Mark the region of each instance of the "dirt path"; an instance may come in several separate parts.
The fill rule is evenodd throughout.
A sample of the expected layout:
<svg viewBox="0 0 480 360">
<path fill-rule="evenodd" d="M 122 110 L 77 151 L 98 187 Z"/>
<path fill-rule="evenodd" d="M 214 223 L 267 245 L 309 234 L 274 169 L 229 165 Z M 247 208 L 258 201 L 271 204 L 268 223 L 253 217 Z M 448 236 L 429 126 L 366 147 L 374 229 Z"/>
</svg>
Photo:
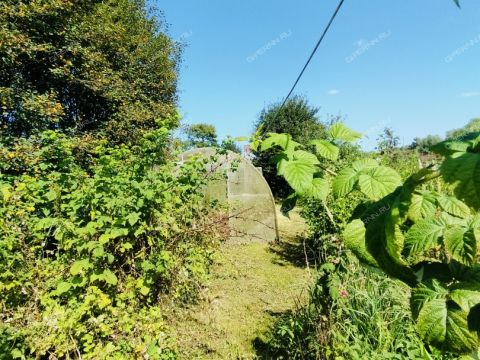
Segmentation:
<svg viewBox="0 0 480 360">
<path fill-rule="evenodd" d="M 219 259 L 213 270 L 213 275 L 208 285 L 206 301 L 178 314 L 174 325 L 182 359 L 255 359 L 256 357 L 252 342 L 265 333 L 278 315 L 294 308 L 304 295 L 310 283 L 310 276 L 303 263 L 297 237 L 304 229 L 304 223 L 297 214 L 292 214 L 291 220 L 279 215 L 279 222 L 281 237 L 281 244 L 271 245 L 255 242 L 245 245 L 224 245 L 220 251 Z"/>
</svg>

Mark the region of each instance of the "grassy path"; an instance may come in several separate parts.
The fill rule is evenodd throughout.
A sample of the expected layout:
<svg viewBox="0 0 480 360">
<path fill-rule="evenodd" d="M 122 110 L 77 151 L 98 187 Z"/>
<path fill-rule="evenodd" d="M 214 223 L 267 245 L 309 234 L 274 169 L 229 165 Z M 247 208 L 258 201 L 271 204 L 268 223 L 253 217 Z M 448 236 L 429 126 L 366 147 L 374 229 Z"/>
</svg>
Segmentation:
<svg viewBox="0 0 480 360">
<path fill-rule="evenodd" d="M 258 337 L 265 333 L 278 315 L 294 308 L 297 302 L 301 300 L 310 282 L 309 273 L 302 262 L 297 238 L 304 230 L 303 220 L 296 214 L 292 214 L 291 220 L 279 215 L 279 222 L 281 237 L 281 244 L 271 245 L 255 242 L 245 245 L 225 245 L 221 248 L 218 261 L 214 268 L 212 278 L 209 282 L 205 301 L 177 314 L 175 320 L 176 336 L 179 342 L 182 359 L 255 359 L 256 355 L 252 342 Z"/>
</svg>

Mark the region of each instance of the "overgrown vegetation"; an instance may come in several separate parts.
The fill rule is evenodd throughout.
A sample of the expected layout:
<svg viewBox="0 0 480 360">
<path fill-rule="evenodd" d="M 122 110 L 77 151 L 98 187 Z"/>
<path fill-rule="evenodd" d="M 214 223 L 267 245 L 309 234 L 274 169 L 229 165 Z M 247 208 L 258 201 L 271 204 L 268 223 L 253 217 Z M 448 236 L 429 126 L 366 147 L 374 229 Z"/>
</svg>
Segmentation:
<svg viewBox="0 0 480 360">
<path fill-rule="evenodd" d="M 162 156 L 166 146 L 167 130 L 161 129 L 145 134 L 139 145 L 129 149 L 125 146 L 111 147 L 100 141 L 86 153 L 82 139 L 68 137 L 52 130 L 1 148 L 0 209 L 0 289 L 1 317 L 0 348 L 4 358 L 38 357 L 50 354 L 61 357 L 105 358 L 106 354 L 113 358 L 126 357 L 173 358 L 174 352 L 173 343 L 166 334 L 158 302 L 161 295 L 166 294 L 180 302 L 194 297 L 206 276 L 216 242 L 224 234 L 217 232 L 225 220 L 219 212 L 204 203 L 201 188 L 207 175 L 204 163 L 193 159 L 179 167 Z M 88 166 L 81 168 L 78 156 L 84 161 L 89 158 Z"/>
<path fill-rule="evenodd" d="M 307 99 L 302 97 L 294 97 L 286 102 L 282 108 L 280 103 L 275 103 L 266 108 L 260 113 L 258 121 L 254 124 L 257 135 L 263 137 L 270 133 L 287 133 L 292 136 L 293 140 L 305 145 L 311 140 L 325 137 L 325 125 L 321 123 L 317 115 L 319 109 L 310 105 Z M 253 162 L 256 166 L 261 167 L 265 178 L 269 184 L 275 197 L 282 199 L 289 195 L 291 189 L 287 182 L 280 176 L 277 175 L 274 162 L 272 162 L 272 158 L 276 153 L 276 149 L 270 149 L 266 152 L 255 152 L 255 156 Z"/>
<path fill-rule="evenodd" d="M 255 140 L 253 146 L 262 150 L 277 147 L 281 151 L 276 159 L 278 173 L 286 179 L 294 191 L 286 201 L 288 210 L 297 201 L 307 198 L 314 199 L 322 208 L 324 216 L 313 220 L 317 224 L 325 224 L 328 218 L 331 227 L 326 230 L 334 236 L 327 240 L 325 232 L 314 250 L 320 251 L 320 263 L 327 263 L 320 268 L 318 285 L 321 295 L 313 297 L 313 316 L 308 308 L 286 320 L 292 321 L 289 336 L 307 343 L 280 347 L 288 356 L 318 358 L 345 356 L 337 352 L 339 338 L 347 342 L 348 346 L 357 344 L 358 339 L 348 328 L 340 329 L 340 337 L 335 325 L 341 317 L 335 311 L 342 313 L 346 303 L 338 300 L 343 296 L 350 299 L 349 291 L 339 286 L 343 277 L 349 276 L 344 265 L 348 258 L 343 253 L 343 243 L 364 262 L 405 283 L 411 290 L 411 312 L 417 333 L 428 344 L 426 348 L 416 346 L 417 358 L 432 357 L 437 352 L 476 356 L 479 349 L 479 328 L 478 324 L 480 301 L 478 270 L 480 228 L 477 210 L 480 204 L 478 182 L 475 177 L 478 161 L 480 134 L 475 133 L 438 144 L 433 150 L 444 157 L 443 161 L 418 170 L 404 180 L 398 172 L 369 158 L 356 160 L 338 173 L 330 167 L 328 161 L 337 161 L 341 143 L 356 141 L 361 135 L 349 129 L 339 122 L 329 128 L 328 140 L 315 140 L 311 142 L 316 148 L 315 154 L 306 151 L 287 134 L 270 134 L 265 140 Z M 309 337 L 302 334 L 304 325 L 311 321 L 317 325 L 316 337 L 317 342 L 308 341 Z M 352 199 L 345 212 L 332 212 L 328 200 L 332 193 L 337 207 L 342 204 L 342 199 Z M 378 336 L 374 331 L 367 331 L 367 344 Z M 358 320 L 351 325 L 359 329 L 366 327 L 364 321 Z M 347 308 L 361 310 L 355 305 L 355 296 Z M 377 346 L 363 347 L 358 349 L 380 351 Z M 294 323 L 303 317 L 297 330 Z M 394 347 L 386 352 L 398 352 Z M 361 330 L 357 336 L 366 336 Z M 350 314 L 350 319 L 359 318 Z M 307 318 L 301 312 L 307 311 Z"/>
<path fill-rule="evenodd" d="M 164 33 L 164 24 L 149 11 L 142 0 L 98 1 L 28 1 L 6 0 L 0 6 L 0 353 L 0 359 L 105 359 L 145 358 L 170 359 L 177 357 L 176 340 L 171 337 L 159 300 L 166 296 L 173 305 L 196 300 L 208 273 L 217 243 L 229 234 L 223 210 L 203 199 L 202 189 L 208 176 L 204 162 L 194 158 L 182 164 L 177 163 L 170 142 L 171 131 L 180 123 L 176 111 L 176 86 L 180 47 Z"/>
<path fill-rule="evenodd" d="M 27 136 L 37 131 L 59 129 L 75 134 L 102 132 L 114 143 L 129 143 L 141 139 L 141 131 L 155 129 L 159 120 L 162 127 L 170 129 L 177 125 L 176 110 L 176 73 L 180 50 L 177 44 L 162 32 L 164 25 L 145 9 L 145 2 L 141 0 L 67 0 L 30 1 L 4 0 L 0 8 L 0 130 L 4 135 Z"/>
</svg>

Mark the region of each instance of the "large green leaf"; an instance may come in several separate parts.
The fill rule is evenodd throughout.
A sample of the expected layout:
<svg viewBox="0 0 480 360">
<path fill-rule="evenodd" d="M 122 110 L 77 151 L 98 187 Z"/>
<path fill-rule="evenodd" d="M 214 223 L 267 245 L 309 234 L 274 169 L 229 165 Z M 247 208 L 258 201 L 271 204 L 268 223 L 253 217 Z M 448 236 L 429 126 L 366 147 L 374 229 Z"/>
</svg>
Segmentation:
<svg viewBox="0 0 480 360">
<path fill-rule="evenodd" d="M 302 194 L 308 191 L 312 187 L 313 176 L 315 172 L 315 168 L 308 162 L 301 160 L 288 161 L 284 166 L 284 176 L 289 185 L 298 193 Z"/>
<path fill-rule="evenodd" d="M 478 144 L 480 136 L 480 132 L 471 132 L 473 133 L 466 134 L 456 138 L 448 139 L 435 145 L 430 149 L 439 154 L 444 156 L 448 156 L 457 153 L 474 152 L 475 148 Z"/>
<path fill-rule="evenodd" d="M 470 208 L 464 203 L 460 200 L 454 197 L 448 196 L 442 196 L 437 196 L 437 200 L 441 208 L 445 211 L 450 214 L 462 218 L 470 217 L 471 213 Z"/>
<path fill-rule="evenodd" d="M 408 218 L 415 223 L 420 221 L 424 219 L 428 219 L 432 218 L 435 214 L 437 210 L 436 200 L 434 195 L 428 192 L 417 192 L 412 195 L 411 204 L 408 213 Z"/>
<path fill-rule="evenodd" d="M 432 299 L 424 304 L 419 312 L 416 323 L 419 334 L 425 341 L 432 343 L 439 344 L 444 342 L 446 338 L 447 328 L 447 319 L 448 313 L 445 299 Z"/>
<path fill-rule="evenodd" d="M 468 354 L 479 348 L 479 338 L 477 333 L 469 329 L 468 320 L 468 314 L 463 310 L 455 308 L 448 308 L 447 317 L 445 343 L 443 347 L 445 350 L 460 354 Z"/>
<path fill-rule="evenodd" d="M 386 225 L 386 249 L 388 253 L 392 258 L 396 262 L 401 265 L 406 265 L 406 263 L 402 257 L 402 253 L 404 246 L 405 242 L 405 238 L 402 232 L 399 224 L 394 224 L 393 222 Z"/>
<path fill-rule="evenodd" d="M 371 169 L 379 167 L 379 163 L 376 160 L 367 158 L 365 159 L 361 159 L 354 162 L 352 164 L 353 169 L 354 169 L 358 172 L 363 171 L 361 170 Z"/>
<path fill-rule="evenodd" d="M 409 257 L 413 258 L 429 250 L 436 248 L 441 244 L 441 239 L 446 227 L 442 221 L 435 219 L 426 219 L 414 224 L 407 233 L 405 242 Z"/>
<path fill-rule="evenodd" d="M 267 137 L 263 140 L 260 147 L 261 151 L 265 151 L 270 149 L 275 146 L 279 146 L 281 149 L 286 150 L 290 149 L 294 150 L 297 147 L 301 145 L 293 141 L 291 135 L 287 134 L 269 133 Z"/>
<path fill-rule="evenodd" d="M 318 178 L 314 178 L 312 182 L 311 188 L 307 190 L 307 195 L 315 199 L 325 201 L 327 198 L 330 192 L 330 184 L 327 179 Z"/>
<path fill-rule="evenodd" d="M 434 281 L 427 284 L 421 284 L 412 291 L 412 310 L 416 323 L 417 329 L 421 337 L 426 341 L 435 345 L 443 350 L 459 354 L 467 354 L 478 349 L 479 343 L 478 334 L 474 331 L 470 331 L 467 319 L 468 313 L 449 301 L 449 295 L 447 290 L 440 285 L 438 281 Z"/>
<path fill-rule="evenodd" d="M 356 184 L 358 183 L 359 177 L 362 174 L 368 174 L 373 171 L 377 168 L 379 168 L 379 163 L 372 159 L 362 159 L 354 162 L 351 167 L 343 169 L 337 176 L 333 184 L 333 192 L 335 197 L 342 197 L 348 195 L 354 189 Z"/>
<path fill-rule="evenodd" d="M 359 187 L 362 193 L 373 200 L 378 200 L 393 192 L 402 182 L 400 175 L 394 170 L 388 167 L 380 166 L 381 167 L 374 168 L 362 173 L 359 177 Z"/>
<path fill-rule="evenodd" d="M 460 288 L 452 290 L 450 294 L 450 298 L 464 311 L 467 313 L 475 306 L 480 305 L 480 284 L 475 284 L 472 289 L 466 288 Z M 472 290 L 475 289 L 477 290 Z"/>
<path fill-rule="evenodd" d="M 333 190 L 334 196 L 338 198 L 348 195 L 354 188 L 358 180 L 358 173 L 355 169 L 351 168 L 347 168 L 340 171 L 340 172 L 335 179 L 333 183 Z"/>
<path fill-rule="evenodd" d="M 294 160 L 299 160 L 309 164 L 313 166 L 320 164 L 320 163 L 317 157 L 313 154 L 309 152 L 302 150 L 297 150 L 292 153 L 292 155 Z"/>
<path fill-rule="evenodd" d="M 476 209 L 480 209 L 480 154 L 474 153 L 455 153 L 445 159 L 440 168 L 440 170 L 446 182 L 452 184 L 456 195 L 468 205 Z"/>
<path fill-rule="evenodd" d="M 350 250 L 362 261 L 370 265 L 378 267 L 378 263 L 370 253 L 367 248 L 366 243 L 366 229 L 364 223 L 360 220 L 355 220 L 347 225 L 343 233 L 344 243 L 346 247 Z"/>
<path fill-rule="evenodd" d="M 310 143 L 315 146 L 318 155 L 319 155 L 329 160 L 335 161 L 338 159 L 339 153 L 339 148 L 335 145 L 328 141 L 324 140 L 314 140 Z"/>
<path fill-rule="evenodd" d="M 471 265 L 476 262 L 477 248 L 476 239 L 473 233 L 473 231 L 458 225 L 447 228 L 444 234 L 444 239 L 445 249 L 449 257 L 465 265 Z"/>
<path fill-rule="evenodd" d="M 358 140 L 363 136 L 362 134 L 352 130 L 349 128 L 344 124 L 340 122 L 336 122 L 338 123 L 335 123 L 330 127 L 329 132 L 330 137 L 334 140 L 338 140 L 348 142 L 354 142 Z"/>
<path fill-rule="evenodd" d="M 438 280 L 432 280 L 422 283 L 412 289 L 411 302 L 412 313 L 415 320 L 419 315 L 420 311 L 426 303 L 435 299 L 446 299 L 448 292 L 440 283 Z"/>
</svg>

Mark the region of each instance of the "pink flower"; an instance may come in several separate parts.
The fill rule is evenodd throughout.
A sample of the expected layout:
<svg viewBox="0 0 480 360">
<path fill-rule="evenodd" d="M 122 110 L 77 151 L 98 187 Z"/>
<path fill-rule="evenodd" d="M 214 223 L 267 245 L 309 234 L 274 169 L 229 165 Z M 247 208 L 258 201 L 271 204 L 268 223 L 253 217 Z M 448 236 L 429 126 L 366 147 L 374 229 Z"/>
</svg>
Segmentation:
<svg viewBox="0 0 480 360">
<path fill-rule="evenodd" d="M 349 296 L 349 295 L 348 291 L 344 289 L 344 291 L 343 289 L 340 293 L 340 296 L 345 298 Z"/>
</svg>

